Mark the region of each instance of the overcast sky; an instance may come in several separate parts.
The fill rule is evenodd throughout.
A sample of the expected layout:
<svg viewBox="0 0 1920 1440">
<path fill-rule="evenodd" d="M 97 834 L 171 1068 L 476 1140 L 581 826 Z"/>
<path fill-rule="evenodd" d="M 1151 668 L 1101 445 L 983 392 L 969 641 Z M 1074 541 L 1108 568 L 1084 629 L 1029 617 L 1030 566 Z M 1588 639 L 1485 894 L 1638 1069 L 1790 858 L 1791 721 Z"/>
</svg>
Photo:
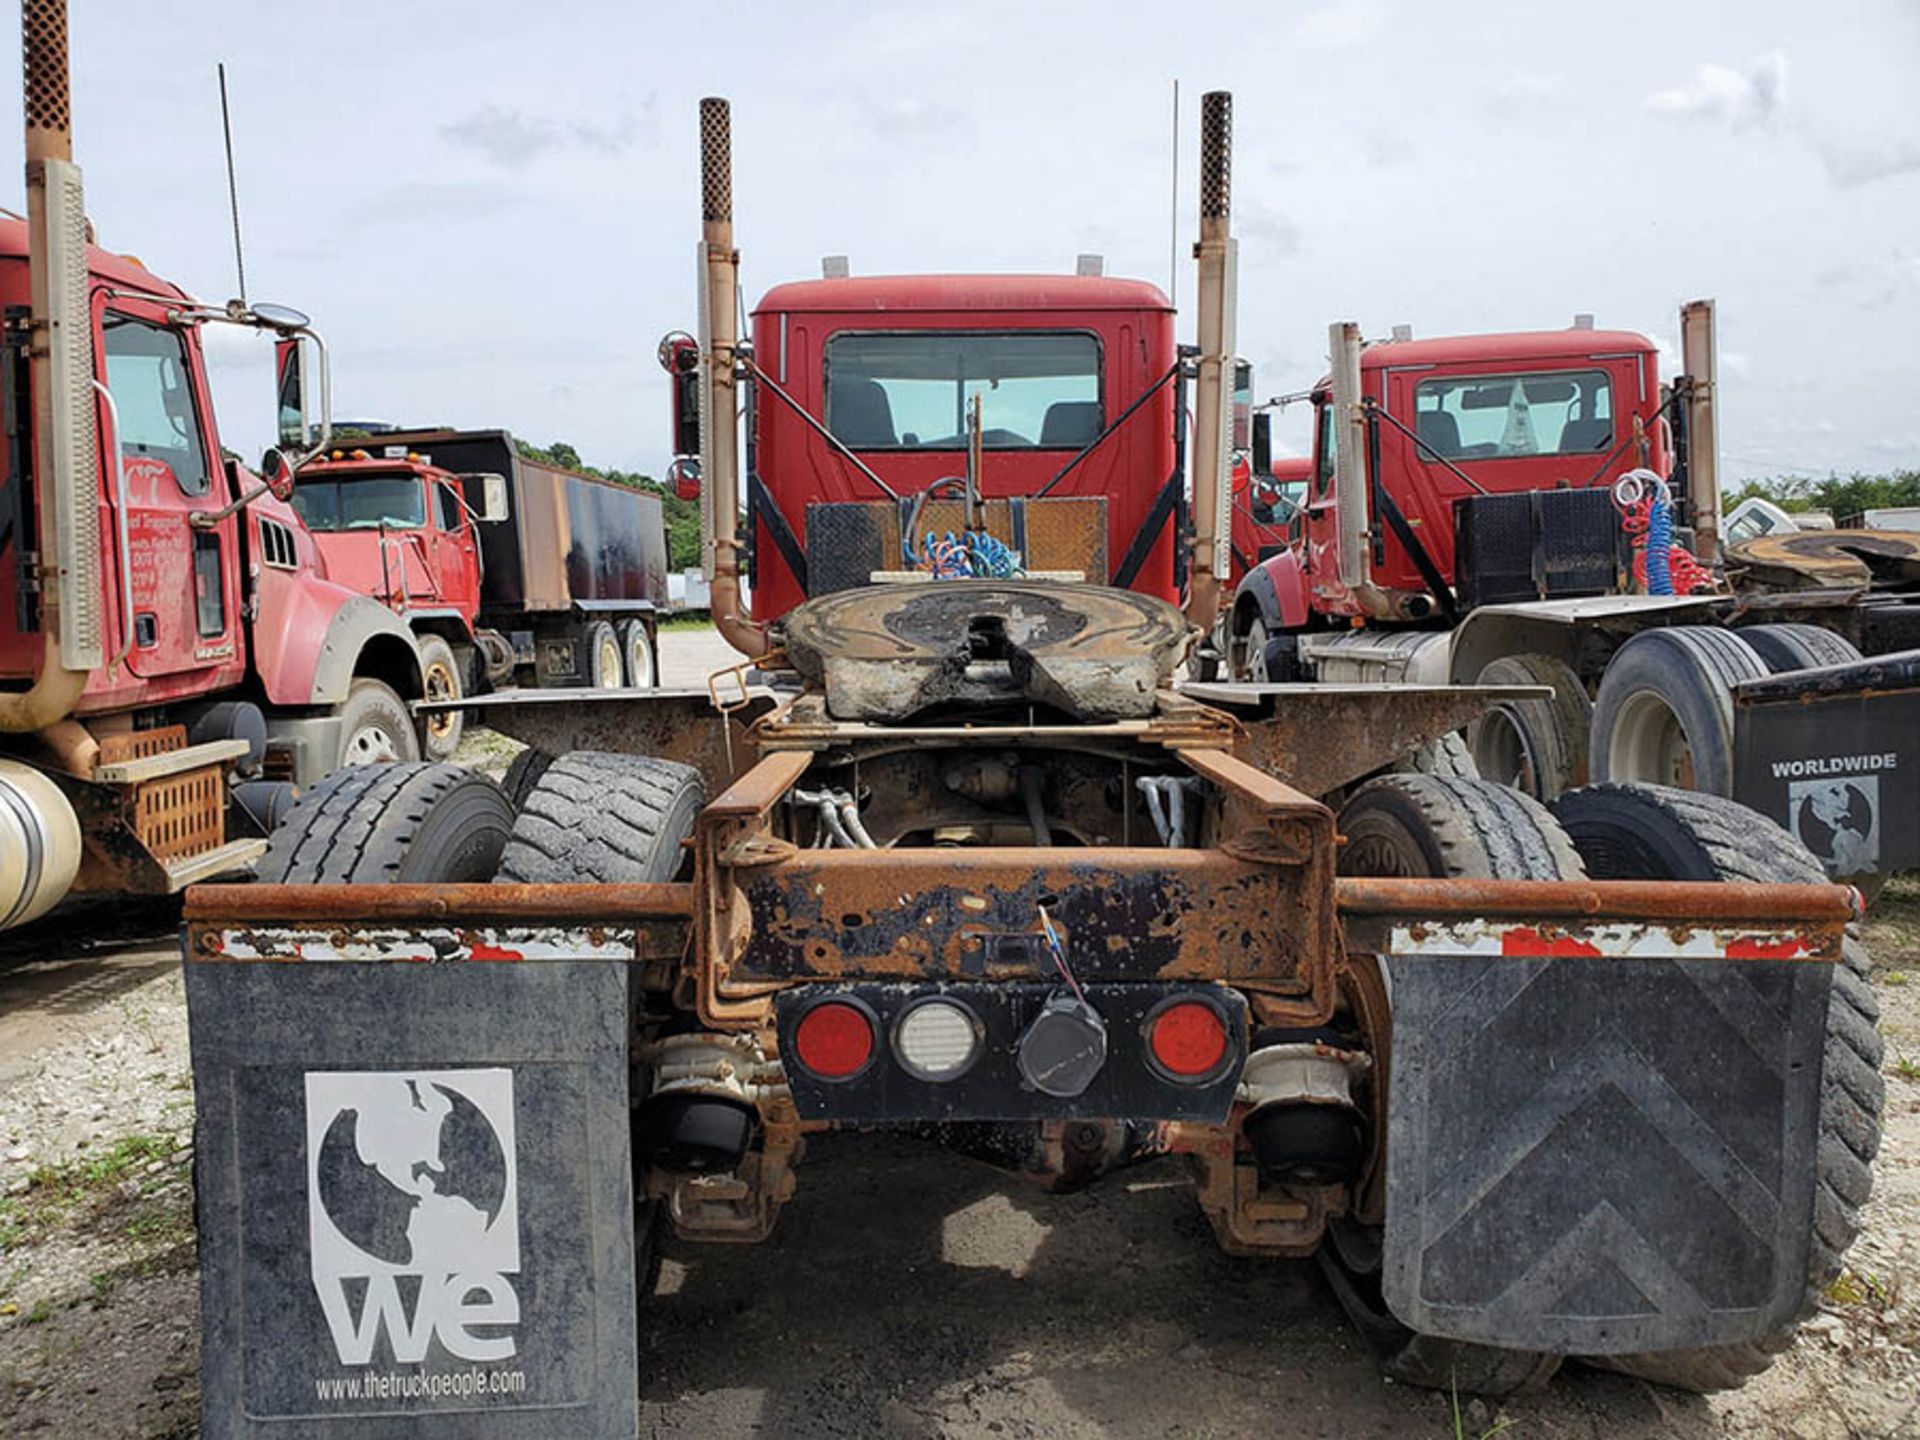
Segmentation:
<svg viewBox="0 0 1920 1440">
<path fill-rule="evenodd" d="M 507 428 L 532 441 L 569 440 L 592 462 L 660 471 L 668 433 L 656 338 L 694 322 L 697 97 L 718 92 L 734 100 L 737 230 L 750 297 L 846 252 L 856 272 L 1070 270 L 1079 251 L 1104 253 L 1110 272 L 1168 283 L 1171 81 L 1181 81 L 1180 297 L 1190 301 L 1195 115 L 1204 88 L 1236 92 L 1235 223 L 1241 239 L 1240 336 L 1263 394 L 1301 388 L 1322 371 L 1328 321 L 1354 319 L 1372 336 L 1404 321 L 1422 335 L 1563 327 L 1578 310 L 1674 344 L 1678 303 L 1702 295 L 1719 301 L 1725 461 L 1732 476 L 1920 467 L 1920 2 L 1761 0 L 1725 4 L 1335 3 L 1199 6 L 992 0 L 920 5 L 355 0 L 303 6 L 75 0 L 75 143 L 101 239 L 210 301 L 234 290 L 214 63 L 229 64 L 250 294 L 305 308 L 333 344 L 336 416 Z M 222 340 L 215 380 L 225 440 L 251 457 L 270 436 L 265 357 Z M 0 203 L 21 205 L 17 168 Z"/>
</svg>

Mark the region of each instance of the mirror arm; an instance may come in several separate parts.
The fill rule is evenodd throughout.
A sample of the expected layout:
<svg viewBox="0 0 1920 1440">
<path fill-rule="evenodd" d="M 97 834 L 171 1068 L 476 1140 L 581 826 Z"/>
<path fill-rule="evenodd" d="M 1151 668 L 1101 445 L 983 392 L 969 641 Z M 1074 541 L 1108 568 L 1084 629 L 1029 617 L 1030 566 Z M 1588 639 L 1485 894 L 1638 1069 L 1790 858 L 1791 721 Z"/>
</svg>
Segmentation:
<svg viewBox="0 0 1920 1440">
<path fill-rule="evenodd" d="M 239 497 L 218 510 L 197 510 L 189 513 L 188 520 L 191 527 L 197 529 L 207 529 L 211 528 L 270 491 L 272 487 L 264 481 L 257 486 L 242 493 Z"/>
</svg>

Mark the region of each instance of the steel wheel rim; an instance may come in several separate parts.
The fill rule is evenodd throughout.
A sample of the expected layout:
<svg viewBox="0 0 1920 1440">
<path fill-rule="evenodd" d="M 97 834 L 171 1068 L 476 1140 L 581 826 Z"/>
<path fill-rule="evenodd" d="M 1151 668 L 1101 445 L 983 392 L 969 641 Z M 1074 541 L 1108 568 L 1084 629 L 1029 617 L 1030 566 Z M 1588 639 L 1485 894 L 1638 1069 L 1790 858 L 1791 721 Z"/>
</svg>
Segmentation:
<svg viewBox="0 0 1920 1440">
<path fill-rule="evenodd" d="M 443 661 L 435 660 L 426 667 L 424 682 L 426 698 L 432 701 L 459 699 L 459 689 L 451 668 Z M 429 715 L 426 721 L 427 732 L 436 739 L 444 739 L 452 733 L 459 716 L 456 711 Z"/>
<path fill-rule="evenodd" d="M 621 656 L 617 641 L 610 635 L 602 635 L 598 646 L 599 678 L 596 683 L 602 688 L 621 688 Z"/>
<path fill-rule="evenodd" d="M 385 727 L 375 722 L 360 727 L 351 734 L 345 747 L 345 764 L 394 763 L 400 758 L 396 741 Z"/>
<path fill-rule="evenodd" d="M 654 682 L 651 650 L 646 641 L 644 632 L 636 629 L 629 646 L 628 668 L 632 677 L 631 684 L 637 688 L 650 688 Z"/>
<path fill-rule="evenodd" d="M 1642 781 L 1688 789 L 1696 788 L 1694 760 L 1679 716 L 1658 693 L 1643 690 L 1630 695 L 1617 713 L 1608 747 L 1608 778 L 1612 780 Z"/>
<path fill-rule="evenodd" d="M 1539 766 L 1526 733 L 1514 712 L 1505 705 L 1497 705 L 1488 712 L 1475 730 L 1471 749 L 1475 765 L 1482 777 L 1520 790 L 1540 799 Z"/>
</svg>

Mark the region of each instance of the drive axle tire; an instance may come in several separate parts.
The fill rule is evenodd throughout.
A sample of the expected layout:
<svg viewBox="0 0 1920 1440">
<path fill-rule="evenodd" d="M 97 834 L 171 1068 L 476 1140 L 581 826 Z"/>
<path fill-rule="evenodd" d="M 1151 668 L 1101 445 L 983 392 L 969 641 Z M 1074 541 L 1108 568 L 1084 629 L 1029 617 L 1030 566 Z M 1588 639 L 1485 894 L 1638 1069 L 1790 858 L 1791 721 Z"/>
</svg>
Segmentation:
<svg viewBox="0 0 1920 1440">
<path fill-rule="evenodd" d="M 1734 632 L 1758 654 L 1770 673 L 1777 674 L 1856 662 L 1864 656 L 1846 637 L 1818 626 L 1799 623 L 1780 623 L 1744 627 Z"/>
<path fill-rule="evenodd" d="M 404 701 L 391 687 L 379 680 L 365 676 L 352 680 L 347 696 L 335 711 L 340 720 L 340 746 L 335 768 L 373 764 L 419 761 L 420 753 L 413 720 Z"/>
<path fill-rule="evenodd" d="M 1490 781 L 1397 773 L 1375 779 L 1360 788 L 1341 810 L 1337 829 L 1347 840 L 1336 868 L 1343 875 L 1557 880 L 1583 877 L 1580 855 L 1553 815 L 1532 798 Z M 1371 1255 L 1367 1268 L 1354 1267 L 1335 1244 L 1323 1245 L 1316 1256 L 1337 1297 L 1387 1375 L 1403 1383 L 1497 1397 L 1545 1386 L 1560 1365 L 1560 1355 L 1452 1340 L 1416 1332 L 1391 1315 L 1381 1297 L 1376 1230 L 1343 1247 L 1347 1256 Z"/>
<path fill-rule="evenodd" d="M 450 765 L 414 761 L 337 770 L 303 795 L 269 837 L 267 849 L 256 867 L 256 879 L 270 883 L 441 883 L 484 882 L 492 878 L 513 823 L 512 812 L 498 786 L 483 774 Z"/>
<path fill-rule="evenodd" d="M 1758 653 L 1734 632 L 1701 625 L 1649 630 L 1627 639 L 1609 663 L 1599 685 L 1592 719 L 1591 768 L 1595 780 L 1668 785 L 1720 795 L 1730 795 L 1733 784 L 1733 686 L 1770 673 Z"/>
<path fill-rule="evenodd" d="M 593 621 L 583 632 L 583 661 L 589 687 L 621 689 L 624 682 L 620 641 L 612 624 L 606 621 Z"/>
<path fill-rule="evenodd" d="M 555 757 L 526 792 L 500 863 L 498 880 L 534 883 L 645 883 L 673 880 L 691 860 L 684 846 L 704 801 L 704 783 L 698 770 L 675 762 L 620 753 L 581 751 Z"/>
<path fill-rule="evenodd" d="M 1832 981 L 1824 1045 L 1812 1241 L 1805 1299 L 1799 1315 L 1773 1333 L 1754 1341 L 1723 1346 L 1592 1358 L 1588 1363 L 1680 1389 L 1705 1392 L 1735 1388 L 1767 1368 L 1787 1349 L 1826 1287 L 1840 1272 L 1844 1254 L 1861 1230 L 1861 1212 L 1872 1186 L 1871 1166 L 1880 1142 L 1884 1084 L 1880 1071 L 1883 1054 L 1866 948 L 1850 930 Z M 1568 793 L 1556 808 L 1595 878 L 1822 884 L 1827 879 L 1819 862 L 1786 831 L 1747 808 L 1725 798 L 1650 786 L 1603 785 Z"/>
<path fill-rule="evenodd" d="M 1413 751 L 1405 760 L 1388 767 L 1388 773 L 1405 773 L 1430 775 L 1452 779 L 1478 779 L 1482 777 L 1465 735 L 1460 732 L 1450 732 Z"/>
<path fill-rule="evenodd" d="M 1481 671 L 1475 683 L 1488 686 L 1546 686 L 1554 692 L 1549 699 L 1502 701 L 1467 729 L 1468 742 L 1480 777 L 1509 785 L 1545 802 L 1586 780 L 1592 705 L 1576 673 L 1563 660 L 1543 654 L 1527 653 L 1496 659 Z"/>
<path fill-rule="evenodd" d="M 659 670 L 656 647 L 645 622 L 637 619 L 622 621 L 619 627 L 619 638 L 622 651 L 625 683 L 629 688 L 650 689 L 659 686 Z"/>
<path fill-rule="evenodd" d="M 516 814 L 523 806 L 526 798 L 555 758 L 549 753 L 528 745 L 513 757 L 501 781 L 502 788 Z"/>
<path fill-rule="evenodd" d="M 464 699 L 463 667 L 453 648 L 445 639 L 435 635 L 422 635 L 417 642 L 422 673 L 425 699 L 437 701 Z M 426 759 L 436 761 L 449 760 L 458 748 L 467 718 L 463 711 L 421 716 L 419 728 L 420 749 Z"/>
</svg>

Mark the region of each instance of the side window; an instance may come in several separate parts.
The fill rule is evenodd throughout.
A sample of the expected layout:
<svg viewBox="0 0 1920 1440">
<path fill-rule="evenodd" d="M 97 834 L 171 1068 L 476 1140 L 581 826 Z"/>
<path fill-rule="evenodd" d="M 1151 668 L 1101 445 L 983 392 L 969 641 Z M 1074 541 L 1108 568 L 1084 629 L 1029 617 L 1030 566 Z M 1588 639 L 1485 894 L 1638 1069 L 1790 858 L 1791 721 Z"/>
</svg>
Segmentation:
<svg viewBox="0 0 1920 1440">
<path fill-rule="evenodd" d="M 437 496 L 440 528 L 450 534 L 458 534 L 461 528 L 462 512 L 461 500 L 455 488 L 456 482 L 437 481 L 433 487 Z"/>
<path fill-rule="evenodd" d="M 123 457 L 145 457 L 165 462 L 184 495 L 203 496 L 210 488 L 210 474 L 182 336 L 172 329 L 109 312 L 103 323 L 108 387 L 113 397 L 119 424 L 117 440 Z"/>
<path fill-rule="evenodd" d="M 1316 496 L 1324 498 L 1330 491 L 1337 458 L 1336 443 L 1336 429 L 1333 422 L 1333 405 L 1330 399 L 1316 403 L 1318 437 L 1316 448 L 1316 466 L 1314 488 Z"/>
</svg>

